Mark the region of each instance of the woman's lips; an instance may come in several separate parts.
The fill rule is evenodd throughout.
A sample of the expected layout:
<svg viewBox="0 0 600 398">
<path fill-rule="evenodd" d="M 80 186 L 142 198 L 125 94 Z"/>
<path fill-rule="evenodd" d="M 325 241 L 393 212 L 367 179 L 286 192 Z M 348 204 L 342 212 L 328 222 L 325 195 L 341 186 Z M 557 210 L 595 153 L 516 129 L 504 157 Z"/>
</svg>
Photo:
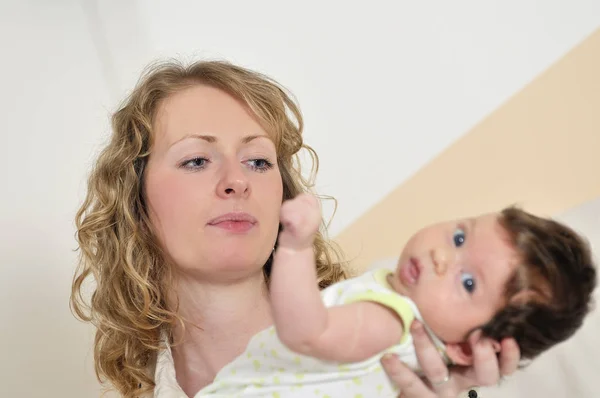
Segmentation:
<svg viewBox="0 0 600 398">
<path fill-rule="evenodd" d="M 251 215 L 247 213 L 243 212 L 231 212 L 222 215 L 211 220 L 208 224 L 210 226 L 215 227 L 234 233 L 244 233 L 249 231 L 257 224 L 257 220 Z"/>
<path fill-rule="evenodd" d="M 216 227 L 232 232 L 237 233 L 243 233 L 248 231 L 253 228 L 255 224 L 247 221 L 236 221 L 231 220 L 227 221 L 223 221 L 215 224 L 210 225 Z"/>
<path fill-rule="evenodd" d="M 400 274 L 400 278 L 402 283 L 407 286 L 416 284 L 420 276 L 421 268 L 418 258 L 411 257 L 402 267 Z"/>
</svg>

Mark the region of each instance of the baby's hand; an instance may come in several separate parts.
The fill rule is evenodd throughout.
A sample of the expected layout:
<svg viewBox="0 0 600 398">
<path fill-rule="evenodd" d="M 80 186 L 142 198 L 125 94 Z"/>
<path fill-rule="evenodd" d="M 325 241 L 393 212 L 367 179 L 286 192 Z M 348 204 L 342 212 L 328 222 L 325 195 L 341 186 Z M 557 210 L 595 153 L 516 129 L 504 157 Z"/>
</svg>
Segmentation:
<svg viewBox="0 0 600 398">
<path fill-rule="evenodd" d="M 309 194 L 301 194 L 296 197 L 283 203 L 281 208 L 280 219 L 283 229 L 279 236 L 279 247 L 283 247 L 296 250 L 300 250 L 311 247 L 313 243 L 314 235 L 318 230 L 321 219 L 321 212 L 317 198 Z"/>
</svg>

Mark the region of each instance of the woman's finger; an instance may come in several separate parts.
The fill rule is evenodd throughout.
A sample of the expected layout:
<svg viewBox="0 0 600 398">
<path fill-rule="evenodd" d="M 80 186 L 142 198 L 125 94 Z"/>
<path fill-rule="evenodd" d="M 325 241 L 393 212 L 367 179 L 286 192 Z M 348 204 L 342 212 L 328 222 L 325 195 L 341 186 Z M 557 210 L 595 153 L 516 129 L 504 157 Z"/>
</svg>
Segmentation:
<svg viewBox="0 0 600 398">
<path fill-rule="evenodd" d="M 401 393 L 400 397 L 405 398 L 435 398 L 435 394 L 432 393 L 422 380 L 395 355 L 387 354 L 383 356 L 381 362 L 382 366 L 394 385 L 399 389 Z"/>
<path fill-rule="evenodd" d="M 476 378 L 476 383 L 479 385 L 492 385 L 497 383 L 500 377 L 500 371 L 496 351 L 494 348 L 494 341 L 490 339 L 481 337 L 481 331 L 479 330 L 470 335 L 469 342 L 471 344 L 473 355 L 473 362 Z M 465 388 L 470 386 L 461 386 Z"/>
<path fill-rule="evenodd" d="M 411 332 L 419 364 L 428 380 L 433 385 L 441 384 L 449 375 L 449 371 L 440 354 L 421 323 L 417 321 L 414 321 L 411 327 Z"/>
<path fill-rule="evenodd" d="M 517 342 L 512 338 L 507 338 L 501 341 L 500 362 L 500 374 L 503 376 L 509 376 L 517 370 L 519 364 L 520 356 L 520 352 Z"/>
<path fill-rule="evenodd" d="M 520 351 L 514 339 L 510 338 L 504 339 L 500 344 L 500 361 L 495 355 L 497 343 L 489 339 L 481 339 L 481 334 L 478 330 L 470 336 L 469 341 L 472 347 L 474 358 L 474 367 L 453 367 L 451 371 L 454 380 L 459 391 L 467 390 L 471 388 L 495 385 L 499 382 L 500 375 L 505 376 L 512 374 L 517 369 L 520 356 Z"/>
</svg>

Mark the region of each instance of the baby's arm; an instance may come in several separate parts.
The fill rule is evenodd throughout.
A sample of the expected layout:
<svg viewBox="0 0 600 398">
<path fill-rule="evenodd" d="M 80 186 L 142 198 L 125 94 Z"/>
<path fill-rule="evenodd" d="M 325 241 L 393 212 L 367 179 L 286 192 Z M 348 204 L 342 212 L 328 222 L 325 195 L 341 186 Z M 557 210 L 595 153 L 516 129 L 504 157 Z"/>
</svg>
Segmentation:
<svg viewBox="0 0 600 398">
<path fill-rule="evenodd" d="M 296 198 L 283 204 L 281 211 L 281 222 L 284 228 L 280 234 L 272 270 L 270 292 L 274 320 L 279 338 L 293 351 L 325 360 L 348 362 L 364 360 L 400 342 L 403 330 L 400 318 L 392 311 L 378 304 L 370 302 L 360 302 L 328 308 L 324 306 L 317 284 L 317 278 L 313 246 L 313 240 L 321 220 L 321 216 L 317 199 L 309 195 L 301 195 Z"/>
</svg>

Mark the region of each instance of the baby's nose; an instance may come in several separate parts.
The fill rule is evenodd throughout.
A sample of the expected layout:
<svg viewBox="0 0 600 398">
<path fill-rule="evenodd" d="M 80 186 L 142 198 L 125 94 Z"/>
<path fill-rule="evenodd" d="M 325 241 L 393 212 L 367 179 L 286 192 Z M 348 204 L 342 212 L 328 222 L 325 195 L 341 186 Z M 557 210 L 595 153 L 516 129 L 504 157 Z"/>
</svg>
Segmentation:
<svg viewBox="0 0 600 398">
<path fill-rule="evenodd" d="M 436 248 L 431 251 L 432 260 L 434 265 L 434 269 L 437 275 L 443 275 L 446 273 L 448 261 L 448 253 L 444 249 L 440 248 Z"/>
</svg>

